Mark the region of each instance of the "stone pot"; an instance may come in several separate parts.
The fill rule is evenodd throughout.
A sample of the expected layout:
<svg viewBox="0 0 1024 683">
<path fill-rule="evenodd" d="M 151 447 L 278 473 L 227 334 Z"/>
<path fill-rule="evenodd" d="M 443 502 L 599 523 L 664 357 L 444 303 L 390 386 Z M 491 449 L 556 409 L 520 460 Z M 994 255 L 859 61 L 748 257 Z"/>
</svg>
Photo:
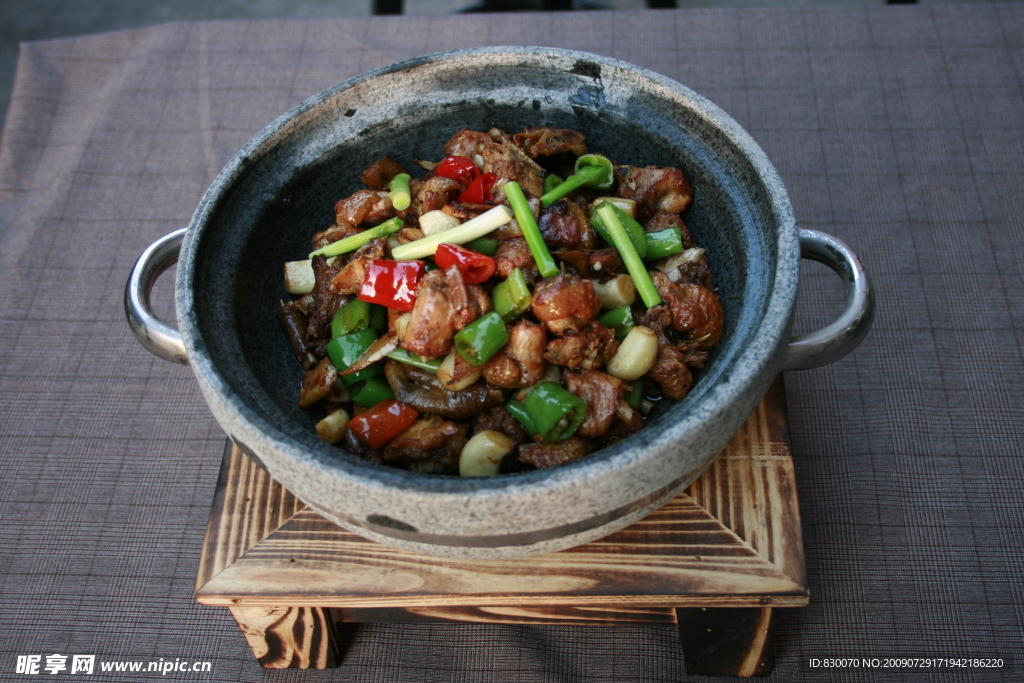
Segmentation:
<svg viewBox="0 0 1024 683">
<path fill-rule="evenodd" d="M 604 536 L 639 519 L 674 497 L 710 464 L 761 399 L 777 372 L 823 365 L 849 353 L 866 335 L 874 312 L 868 276 L 851 250 L 834 237 L 797 228 L 787 193 L 763 151 L 735 121 L 709 101 L 668 78 L 622 61 L 575 51 L 525 47 L 491 47 L 428 55 L 371 71 L 314 96 L 271 123 L 228 162 L 201 201 L 189 226 L 155 242 L 139 259 L 126 288 L 126 308 L 132 328 L 144 346 L 163 358 L 191 365 L 213 414 L 233 441 L 294 494 L 323 516 L 364 537 L 418 553 L 461 558 L 507 558 L 563 549 Z M 282 263 L 305 255 L 311 234 L 331 223 L 333 202 L 359 189 L 360 171 L 384 154 L 403 161 L 441 158 L 443 143 L 460 128 L 514 130 L 542 124 L 581 130 L 592 149 L 627 164 L 679 166 L 694 187 L 695 201 L 684 216 L 697 242 L 706 248 L 727 320 L 723 337 L 683 402 L 661 402 L 644 431 L 563 467 L 476 479 L 427 475 L 369 464 L 315 436 L 316 415 L 295 405 L 301 372 L 274 314 L 283 297 Z M 848 283 L 848 306 L 837 321 L 817 333 L 790 339 L 801 254 L 832 266 Z M 154 317 L 147 302 L 153 280 L 178 257 L 176 289 L 178 331 Z"/>
</svg>

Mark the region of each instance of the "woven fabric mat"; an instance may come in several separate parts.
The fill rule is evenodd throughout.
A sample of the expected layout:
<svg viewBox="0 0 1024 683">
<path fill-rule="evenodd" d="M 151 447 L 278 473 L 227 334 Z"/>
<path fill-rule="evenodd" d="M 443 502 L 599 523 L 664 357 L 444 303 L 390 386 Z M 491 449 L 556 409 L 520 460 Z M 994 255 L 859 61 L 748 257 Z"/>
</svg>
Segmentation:
<svg viewBox="0 0 1024 683">
<path fill-rule="evenodd" d="M 878 316 L 870 339 L 852 356 L 827 368 L 788 374 L 786 380 L 812 604 L 780 614 L 774 680 L 1019 680 L 1024 674 L 1024 399 L 1024 200 L 1024 6 L 973 6 L 656 11 L 182 24 L 23 45 L 0 155 L 0 678 L 13 680 L 20 655 L 95 654 L 98 661 L 210 661 L 211 673 L 105 674 L 96 669 L 94 680 L 323 681 L 677 681 L 684 677 L 684 656 L 672 629 L 379 624 L 359 629 L 341 668 L 330 672 L 263 672 L 226 610 L 201 607 L 192 598 L 193 581 L 224 440 L 187 369 L 154 359 L 131 338 L 121 310 L 124 283 L 134 259 L 154 239 L 187 223 L 201 195 L 232 154 L 269 121 L 316 92 L 373 67 L 441 49 L 514 42 L 589 50 L 639 64 L 685 83 L 731 113 L 766 150 L 788 187 L 801 225 L 835 234 L 858 250 L 878 286 Z M 883 657 L 1003 657 L 1015 668 L 908 671 L 811 670 L 808 658 Z M 834 274 L 813 264 L 801 285 L 799 328 L 805 332 L 828 322 L 842 306 L 843 290 Z M 158 284 L 157 312 L 172 317 L 170 277 Z"/>
</svg>

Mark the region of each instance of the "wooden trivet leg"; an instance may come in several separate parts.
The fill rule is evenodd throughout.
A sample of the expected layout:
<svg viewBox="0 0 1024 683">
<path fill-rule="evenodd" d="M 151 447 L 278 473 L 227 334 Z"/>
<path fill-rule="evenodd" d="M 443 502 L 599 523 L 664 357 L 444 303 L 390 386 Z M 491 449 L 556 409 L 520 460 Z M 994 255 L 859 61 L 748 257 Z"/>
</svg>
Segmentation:
<svg viewBox="0 0 1024 683">
<path fill-rule="evenodd" d="M 767 608 L 678 608 L 676 612 L 685 659 L 687 673 L 722 676 L 727 675 L 744 677 L 769 675 L 772 669 L 772 645 L 773 609 Z"/>
<path fill-rule="evenodd" d="M 337 667 L 340 660 L 336 629 L 330 610 L 313 607 L 269 607 L 231 606 L 230 610 L 258 661 L 265 668 L 310 668 L 321 669 Z"/>
</svg>

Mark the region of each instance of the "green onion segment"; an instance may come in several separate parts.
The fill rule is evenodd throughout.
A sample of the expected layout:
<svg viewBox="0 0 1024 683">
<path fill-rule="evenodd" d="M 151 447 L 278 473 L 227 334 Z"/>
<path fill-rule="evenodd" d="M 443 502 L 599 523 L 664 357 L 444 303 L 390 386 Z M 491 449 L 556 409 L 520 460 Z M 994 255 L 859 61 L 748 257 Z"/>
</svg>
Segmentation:
<svg viewBox="0 0 1024 683">
<path fill-rule="evenodd" d="M 327 257 L 332 257 L 353 251 L 363 246 L 372 239 L 392 234 L 404 227 L 404 222 L 399 218 L 395 217 L 377 226 L 339 240 L 314 251 L 309 254 L 310 259 L 318 255 L 323 255 Z"/>
</svg>

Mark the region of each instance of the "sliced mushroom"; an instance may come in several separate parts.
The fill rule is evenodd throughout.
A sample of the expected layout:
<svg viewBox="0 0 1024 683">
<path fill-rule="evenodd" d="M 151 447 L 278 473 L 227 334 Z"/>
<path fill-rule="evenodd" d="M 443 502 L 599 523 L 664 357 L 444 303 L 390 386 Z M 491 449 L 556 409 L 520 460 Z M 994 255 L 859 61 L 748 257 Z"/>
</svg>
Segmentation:
<svg viewBox="0 0 1024 683">
<path fill-rule="evenodd" d="M 459 420 L 469 419 L 490 408 L 503 402 L 503 395 L 500 390 L 490 387 L 484 382 L 478 382 L 458 392 L 447 391 L 436 376 L 428 372 L 389 359 L 385 365 L 385 376 L 396 400 L 412 407 L 421 413 L 435 414 L 448 419 Z"/>
</svg>

